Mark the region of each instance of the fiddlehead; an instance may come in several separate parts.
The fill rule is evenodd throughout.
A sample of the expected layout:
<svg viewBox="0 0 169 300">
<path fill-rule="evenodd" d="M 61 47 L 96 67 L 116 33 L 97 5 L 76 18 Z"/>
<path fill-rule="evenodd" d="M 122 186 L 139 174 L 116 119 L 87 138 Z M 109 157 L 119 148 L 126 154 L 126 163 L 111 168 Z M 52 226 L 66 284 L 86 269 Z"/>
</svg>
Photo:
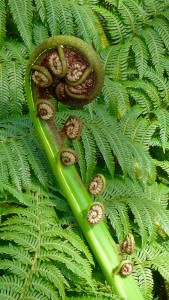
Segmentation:
<svg viewBox="0 0 169 300">
<path fill-rule="evenodd" d="M 54 105 L 48 101 L 42 100 L 37 102 L 37 116 L 42 119 L 45 120 L 49 120 L 53 119 L 56 112 Z"/>
<path fill-rule="evenodd" d="M 78 38 L 70 36 L 58 36 L 50 38 L 42 43 L 37 49 L 34 56 L 36 56 L 31 66 L 32 74 L 32 80 L 36 87 L 33 87 L 38 95 L 38 98 L 42 98 L 46 99 L 55 98 L 64 104 L 76 106 L 82 106 L 90 102 L 98 96 L 103 85 L 104 72 L 102 65 L 98 56 L 91 46 Z"/>
<path fill-rule="evenodd" d="M 106 182 L 104 176 L 101 174 L 97 174 L 91 181 L 88 188 L 89 191 L 92 195 L 97 196 L 102 194 L 105 188 Z"/>
<path fill-rule="evenodd" d="M 89 224 L 97 224 L 103 219 L 104 215 L 104 208 L 102 204 L 98 202 L 96 202 L 92 204 L 89 209 L 87 213 L 87 220 Z"/>
<path fill-rule="evenodd" d="M 90 45 L 79 39 L 71 36 L 56 36 L 48 39 L 39 45 L 30 58 L 25 76 L 26 90 L 30 112 L 35 127 L 43 145 L 55 177 L 63 191 L 74 214 L 80 227 L 84 234 L 110 286 L 112 286 L 117 294 L 130 300 L 137 298 L 137 300 L 144 300 L 136 284 L 131 277 L 125 279 L 120 275 L 114 273 L 113 270 L 116 270 L 120 262 L 119 252 L 116 245 L 102 220 L 104 213 L 104 209 L 101 203 L 93 202 L 91 197 L 83 183 L 74 165 L 77 160 L 77 154 L 71 149 L 64 148 L 63 139 L 67 133 L 77 137 L 82 126 L 77 127 L 68 120 L 62 132 L 58 131 L 53 120 L 55 112 L 53 106 L 53 102 L 57 100 L 67 105 L 71 105 L 80 107 L 90 102 L 98 96 L 102 88 L 104 75 L 103 68 L 97 55 Z M 105 185 L 105 180 L 99 173 L 89 187 L 90 192 L 93 191 L 94 196 L 103 192 Z M 127 287 L 131 285 L 130 289 Z"/>
<path fill-rule="evenodd" d="M 125 260 L 121 262 L 115 271 L 115 274 L 120 274 L 124 276 L 128 276 L 132 274 L 133 270 L 133 263 L 131 261 Z"/>
<path fill-rule="evenodd" d="M 68 148 L 61 151 L 61 153 L 60 158 L 63 165 L 67 166 L 74 165 L 77 161 L 77 155 L 75 151 L 70 148 Z"/>
<path fill-rule="evenodd" d="M 66 122 L 64 126 L 63 131 L 68 139 L 73 140 L 77 139 L 80 135 L 82 130 L 82 121 L 77 117 L 70 116 Z"/>
<path fill-rule="evenodd" d="M 132 234 L 130 234 L 126 235 L 126 236 L 122 242 L 121 247 L 121 248 L 126 254 L 130 255 L 132 254 L 134 250 L 135 244 L 134 238 Z"/>
</svg>

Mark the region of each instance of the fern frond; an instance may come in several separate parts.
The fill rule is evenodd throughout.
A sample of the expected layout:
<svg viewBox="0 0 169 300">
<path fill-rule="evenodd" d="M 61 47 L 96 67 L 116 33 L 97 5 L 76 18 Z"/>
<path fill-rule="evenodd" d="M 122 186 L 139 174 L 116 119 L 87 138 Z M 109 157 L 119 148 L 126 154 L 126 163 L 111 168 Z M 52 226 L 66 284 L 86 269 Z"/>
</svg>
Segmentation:
<svg viewBox="0 0 169 300">
<path fill-rule="evenodd" d="M 2 0 L 0 3 L 0 47 L 1 49 L 6 33 L 6 15 L 5 4 L 5 0 Z"/>
<path fill-rule="evenodd" d="M 86 170 L 85 155 L 84 148 L 82 144 L 79 140 L 75 140 L 74 142 L 73 140 L 73 146 L 76 152 L 77 154 L 78 152 L 78 163 L 80 170 L 80 174 L 83 182 L 87 181 L 86 180 Z M 84 134 L 84 129 L 83 132 Z M 86 160 L 87 162 L 87 159 Z"/>
<path fill-rule="evenodd" d="M 135 91 L 135 90 L 139 92 L 141 90 L 144 96 L 144 92 L 149 98 L 151 103 L 155 109 L 159 108 L 161 105 L 161 100 L 159 95 L 158 92 L 157 88 L 151 83 L 147 81 L 143 80 L 135 80 L 126 82 L 125 85 L 128 91 L 130 92 L 130 89 Z"/>
<path fill-rule="evenodd" d="M 30 187 L 30 177 L 31 179 L 30 165 L 39 179 L 44 185 L 47 181 L 47 175 L 41 163 L 41 159 L 42 151 L 38 144 L 38 142 L 32 134 L 30 125 L 25 118 L 20 118 L 20 120 L 13 119 L 7 122 L 5 121 L 1 123 L 0 137 L 1 141 L 0 150 L 1 155 L 0 158 L 0 173 L 1 183 L 7 184 L 7 180 L 11 180 L 14 184 L 20 190 L 23 185 L 26 189 Z M 45 156 L 43 160 L 45 163 Z"/>
<path fill-rule="evenodd" d="M 58 0 L 56 1 L 55 2 L 55 7 L 58 18 L 56 18 L 56 25 L 59 29 L 61 35 L 62 34 L 74 35 L 74 30 L 73 19 L 70 7 L 69 1 L 65 0 Z"/>
<path fill-rule="evenodd" d="M 105 205 L 106 215 L 110 221 L 113 228 L 114 229 L 115 229 L 118 240 L 120 243 L 124 238 L 124 236 L 129 233 L 131 228 L 131 224 L 130 224 L 127 210 L 127 206 L 123 203 L 119 203 L 119 200 L 113 200 L 112 203 L 108 203 L 107 205 L 105 201 Z"/>
<path fill-rule="evenodd" d="M 142 79 L 147 68 L 148 64 L 148 60 L 149 56 L 147 46 L 143 40 L 139 37 L 134 37 L 132 40 L 132 48 L 134 52 L 135 56 L 135 60 L 139 75 L 139 78 Z"/>
<path fill-rule="evenodd" d="M 68 270 L 89 284 L 92 285 L 91 274 L 91 268 L 88 259 L 92 262 L 92 258 L 87 248 L 81 239 L 72 232 L 63 230 L 57 224 L 57 218 L 53 206 L 49 206 L 49 200 L 45 201 L 37 189 L 31 205 L 27 208 L 15 207 L 6 211 L 6 215 L 10 214 L 13 216 L 8 218 L 2 223 L 1 228 L 0 239 L 6 241 L 6 246 L 0 246 L 0 251 L 1 255 L 5 254 L 6 259 L 0 263 L 0 270 L 8 269 L 8 277 L 0 276 L 0 284 L 4 285 L 2 291 L 6 291 L 10 290 L 10 294 L 14 292 L 19 296 L 28 299 L 34 295 L 38 296 L 40 300 L 45 295 L 46 299 L 59 299 L 58 291 L 62 299 L 65 299 L 65 285 L 68 286 L 70 279 Z M 65 277 L 64 271 L 66 271 L 68 280 Z M 17 280 L 15 274 L 18 276 Z M 47 276 L 48 281 L 45 280 Z"/>
<path fill-rule="evenodd" d="M 49 26 L 50 32 L 52 36 L 57 35 L 61 34 L 60 33 L 60 31 L 57 25 L 59 21 L 59 16 L 57 15 L 56 6 L 56 1 L 54 0 L 44 0 L 44 2 L 46 10 L 47 22 Z"/>
<path fill-rule="evenodd" d="M 32 24 L 33 12 L 33 8 L 32 1 L 30 0 L 15 0 L 17 1 L 8 0 L 9 8 L 10 6 L 10 11 L 15 23 L 16 23 L 18 30 L 22 38 L 29 50 L 30 52 L 32 49 Z M 22 10 L 22 14 L 20 13 Z"/>
<path fill-rule="evenodd" d="M 19 42 L 12 40 L 8 40 L 4 42 L 3 45 L 2 49 L 0 51 L 0 60 L 1 62 L 6 61 L 8 62 L 12 60 L 15 60 L 23 64 L 25 63 L 24 61 L 27 57 L 28 59 L 28 51 L 24 43 Z"/>
<path fill-rule="evenodd" d="M 34 23 L 33 34 L 33 38 L 36 45 L 40 44 L 42 42 L 49 37 L 48 31 L 45 26 L 40 23 L 36 23 L 35 25 Z"/>
<path fill-rule="evenodd" d="M 144 4 L 145 8 L 149 15 L 155 16 L 159 15 L 159 13 L 163 11 L 165 7 L 164 2 L 165 1 L 153 0 L 144 0 Z"/>
<path fill-rule="evenodd" d="M 4 64 L 0 64 L 0 104 L 1 102 L 0 109 L 0 119 L 7 118 L 9 114 L 10 107 L 9 100 L 9 93 L 8 82 L 8 78 L 5 66 Z"/>
<path fill-rule="evenodd" d="M 38 11 L 40 17 L 42 21 L 42 23 L 45 23 L 46 19 L 46 11 L 45 4 L 44 0 L 35 0 L 35 4 Z"/>
<path fill-rule="evenodd" d="M 114 114 L 112 115 L 119 116 L 120 119 L 126 111 L 129 107 L 129 97 L 126 88 L 121 83 L 116 81 L 111 81 L 106 75 L 105 79 L 104 84 L 102 91 L 104 98 L 109 110 Z"/>
<path fill-rule="evenodd" d="M 167 110 L 162 108 L 158 110 L 153 111 L 155 112 L 153 113 L 157 116 L 158 124 L 158 125 L 160 129 L 160 137 L 164 153 L 165 151 L 166 143 L 167 143 L 169 135 L 169 114 Z"/>
<path fill-rule="evenodd" d="M 98 20 L 93 10 L 88 6 L 83 5 L 81 8 L 81 11 L 84 16 L 83 22 L 85 20 L 83 27 L 85 25 L 88 30 L 92 39 L 92 42 L 94 46 L 97 51 L 100 51 L 102 48 L 101 36 L 98 33 L 97 27 L 98 21 Z M 78 22 L 77 25 L 78 27 Z"/>
<path fill-rule="evenodd" d="M 124 38 L 125 35 L 124 28 L 122 21 L 114 14 L 113 14 L 105 9 L 100 7 L 100 8 L 98 7 L 94 9 L 103 17 L 106 24 L 105 23 L 105 27 L 103 24 L 103 28 L 110 34 L 111 40 L 113 44 L 117 44 L 121 42 Z"/>
<path fill-rule="evenodd" d="M 162 39 L 164 44 L 168 51 L 169 49 L 169 44 L 168 27 L 168 23 L 166 19 L 162 18 L 154 18 L 152 22 L 152 24 L 154 28 L 158 33 Z"/>
<path fill-rule="evenodd" d="M 151 28 L 146 28 L 148 29 L 144 29 L 141 34 L 143 39 L 145 39 L 145 41 L 149 50 L 152 61 L 152 63 L 156 70 L 161 74 L 163 73 L 164 65 L 164 55 L 163 57 L 164 51 L 163 42 L 160 36 L 156 31 Z"/>
<path fill-rule="evenodd" d="M 141 253 L 142 252 L 137 250 L 139 249 L 136 249 L 136 252 L 133 256 L 135 262 L 135 266 L 133 271 L 133 275 L 134 277 L 137 281 L 139 285 L 141 291 L 146 300 L 151 300 L 152 298 L 152 294 L 154 282 L 153 279 L 153 275 L 151 269 L 145 266 L 144 265 L 144 261 L 141 261 L 145 259 L 146 258 L 142 255 L 140 255 Z"/>
<path fill-rule="evenodd" d="M 97 151 L 96 146 L 94 142 L 91 137 L 90 131 L 86 128 L 84 128 L 83 133 L 81 139 L 85 155 L 86 166 L 86 170 L 85 183 L 88 184 L 92 177 L 96 167 L 96 157 L 97 157 L 96 153 Z"/>
<path fill-rule="evenodd" d="M 141 1 L 130 0 L 132 1 L 127 0 L 123 0 L 119 5 L 119 9 L 120 8 L 122 4 L 122 8 L 123 7 L 123 3 L 129 8 L 135 17 L 136 19 L 137 17 L 137 22 L 140 21 L 144 23 L 146 19 L 146 12 L 143 7 L 141 2 L 140 4 L 139 2 Z"/>
<path fill-rule="evenodd" d="M 127 72 L 129 51 L 132 43 L 128 42 L 123 45 L 117 45 L 113 47 L 109 47 L 103 50 L 100 54 L 104 63 L 105 73 L 114 80 L 123 80 L 127 79 Z"/>
<path fill-rule="evenodd" d="M 168 103 L 169 99 L 169 85 L 167 79 L 161 75 L 157 72 L 152 69 L 147 69 L 144 75 L 144 77 L 149 79 L 149 80 L 153 82 L 153 83 L 157 88 L 159 91 L 161 98 L 163 98 L 163 101 Z"/>
</svg>

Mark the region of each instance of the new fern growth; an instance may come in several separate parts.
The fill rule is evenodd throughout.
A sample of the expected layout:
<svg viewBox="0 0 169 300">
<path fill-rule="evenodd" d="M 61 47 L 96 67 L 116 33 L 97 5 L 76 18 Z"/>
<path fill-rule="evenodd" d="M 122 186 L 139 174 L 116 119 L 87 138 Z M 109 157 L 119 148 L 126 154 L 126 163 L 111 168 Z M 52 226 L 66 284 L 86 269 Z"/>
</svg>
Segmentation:
<svg viewBox="0 0 169 300">
<path fill-rule="evenodd" d="M 126 262 L 121 262 L 117 247 L 106 228 L 102 220 L 104 209 L 102 205 L 98 203 L 91 205 L 92 201 L 74 166 L 77 160 L 76 154 L 72 149 L 64 148 L 64 141 L 53 121 L 53 114 L 54 110 L 51 105 L 51 99 L 55 98 L 67 105 L 81 106 L 91 101 L 98 95 L 101 90 L 103 82 L 103 72 L 102 67 L 97 55 L 91 47 L 79 39 L 71 36 L 56 36 L 44 41 L 35 51 L 31 56 L 28 65 L 26 73 L 26 90 L 30 111 L 36 130 L 39 134 L 55 176 L 59 183 L 80 226 L 109 284 L 119 296 L 125 297 L 132 300 L 136 296 L 138 300 L 143 298 L 133 278 L 126 276 L 132 273 L 132 263 Z M 105 184 L 105 179 L 101 176 L 96 176 L 90 184 L 89 191 L 93 192 L 91 185 L 96 186 L 95 190 L 100 189 L 99 185 L 102 186 L 100 194 Z"/>
</svg>

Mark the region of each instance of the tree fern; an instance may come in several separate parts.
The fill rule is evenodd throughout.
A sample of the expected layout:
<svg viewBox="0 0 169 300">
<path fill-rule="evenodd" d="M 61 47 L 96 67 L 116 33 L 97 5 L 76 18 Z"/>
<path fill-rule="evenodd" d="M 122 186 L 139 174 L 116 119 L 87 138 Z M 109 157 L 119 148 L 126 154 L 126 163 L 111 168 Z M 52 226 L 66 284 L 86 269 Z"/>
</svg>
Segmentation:
<svg viewBox="0 0 169 300">
<path fill-rule="evenodd" d="M 132 41 L 132 48 L 134 52 L 135 56 L 135 59 L 136 65 L 138 69 L 139 77 L 142 79 L 147 68 L 148 64 L 148 56 L 149 58 L 147 47 L 144 42 L 140 37 L 134 37 Z"/>
</svg>

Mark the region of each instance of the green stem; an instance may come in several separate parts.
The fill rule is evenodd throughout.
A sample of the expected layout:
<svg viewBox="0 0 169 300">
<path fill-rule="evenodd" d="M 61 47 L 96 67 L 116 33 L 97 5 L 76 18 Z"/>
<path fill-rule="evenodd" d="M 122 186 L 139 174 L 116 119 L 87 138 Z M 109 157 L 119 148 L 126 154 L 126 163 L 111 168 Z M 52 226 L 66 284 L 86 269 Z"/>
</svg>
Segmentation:
<svg viewBox="0 0 169 300">
<path fill-rule="evenodd" d="M 113 240 L 103 221 L 101 221 L 97 224 L 93 225 L 89 224 L 86 217 L 89 206 L 93 203 L 92 198 L 83 184 L 79 175 L 75 167 L 73 166 L 64 166 L 60 160 L 60 155 L 62 147 L 62 143 L 60 135 L 56 134 L 56 130 L 53 132 L 51 124 L 40 119 L 36 115 L 36 106 L 34 103 L 34 99 L 35 94 L 33 95 L 30 82 L 30 76 L 31 62 L 28 66 L 26 73 L 26 92 L 31 116 L 36 130 L 41 140 L 55 177 L 59 183 L 73 212 L 80 227 L 90 247 L 102 270 L 109 285 L 112 287 L 116 294 L 129 300 L 142 300 L 144 299 L 135 281 L 131 275 L 125 277 L 120 274 L 116 274 L 115 270 L 117 269 L 121 261 L 121 257 L 119 253 L 119 250 L 116 244 Z"/>
</svg>

